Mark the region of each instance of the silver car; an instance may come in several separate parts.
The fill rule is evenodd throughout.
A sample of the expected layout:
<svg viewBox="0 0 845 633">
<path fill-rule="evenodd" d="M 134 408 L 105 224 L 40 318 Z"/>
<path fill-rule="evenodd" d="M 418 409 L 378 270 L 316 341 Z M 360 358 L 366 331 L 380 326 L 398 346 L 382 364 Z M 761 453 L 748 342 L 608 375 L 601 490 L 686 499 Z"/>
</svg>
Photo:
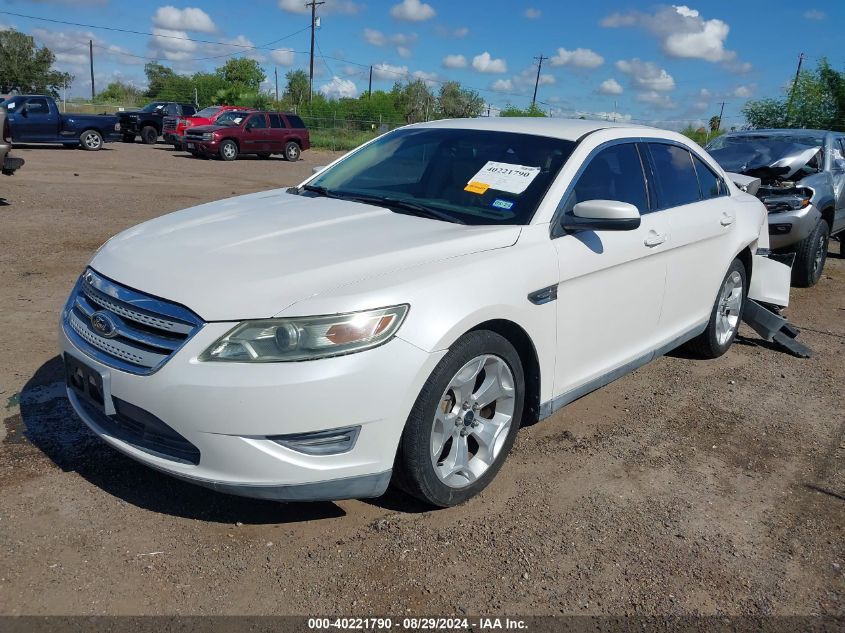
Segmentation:
<svg viewBox="0 0 845 633">
<path fill-rule="evenodd" d="M 814 285 L 821 276 L 827 256 L 829 237 L 839 234 L 841 251 L 845 256 L 845 133 L 803 129 L 749 130 L 726 134 L 713 140 L 706 148 L 726 171 L 761 179 L 756 194 L 770 211 L 768 216 L 771 248 L 778 251 L 795 253 L 794 284 L 805 287 Z"/>
<path fill-rule="evenodd" d="M 5 110 L 0 107 L 0 130 L 2 130 L 2 137 L 0 137 L 0 172 L 5 175 L 11 175 L 24 164 L 24 160 L 19 158 L 12 157 L 10 154 L 11 147 L 11 134 Z"/>
</svg>

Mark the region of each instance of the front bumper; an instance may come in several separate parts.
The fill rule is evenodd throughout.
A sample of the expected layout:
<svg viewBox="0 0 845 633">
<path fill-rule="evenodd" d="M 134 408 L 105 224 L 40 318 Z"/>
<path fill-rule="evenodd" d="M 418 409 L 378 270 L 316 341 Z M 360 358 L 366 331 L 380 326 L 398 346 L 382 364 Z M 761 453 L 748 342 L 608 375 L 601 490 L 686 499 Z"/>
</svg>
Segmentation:
<svg viewBox="0 0 845 633">
<path fill-rule="evenodd" d="M 205 155 L 215 155 L 219 152 L 220 141 L 205 141 L 185 136 L 183 140 L 183 147 L 188 151 Z M 192 144 L 195 147 L 191 147 Z"/>
<path fill-rule="evenodd" d="M 410 409 L 426 379 L 445 352 L 430 354 L 398 338 L 378 348 L 355 354 L 306 362 L 252 364 L 201 362 L 196 357 L 235 324 L 229 323 L 208 323 L 157 372 L 143 377 L 107 367 L 78 349 L 60 325 L 59 342 L 63 353 L 74 357 L 102 376 L 107 412 L 114 413 L 113 403 L 129 403 L 158 418 L 198 450 L 197 464 L 154 453 L 111 429 L 71 388 L 67 391 L 74 410 L 93 431 L 112 447 L 151 467 L 177 477 L 224 492 L 246 496 L 282 500 L 320 500 L 380 496 L 388 485 L 398 443 Z M 362 429 L 352 450 L 335 455 L 308 455 L 280 445 L 267 436 L 312 432 L 355 425 Z"/>
<path fill-rule="evenodd" d="M 25 163 L 24 159 L 11 156 L 8 154 L 6 154 L 3 159 L 2 168 L 2 174 L 7 175 L 12 175 L 16 170 L 21 168 Z"/>
<path fill-rule="evenodd" d="M 172 132 L 164 132 L 163 136 L 165 143 L 176 145 L 181 145 L 184 141 L 184 137 Z"/>
<path fill-rule="evenodd" d="M 812 232 L 821 218 L 821 212 L 812 204 L 803 209 L 778 213 L 770 213 L 768 217 L 770 244 L 771 250 L 794 250 L 795 246 Z"/>
</svg>

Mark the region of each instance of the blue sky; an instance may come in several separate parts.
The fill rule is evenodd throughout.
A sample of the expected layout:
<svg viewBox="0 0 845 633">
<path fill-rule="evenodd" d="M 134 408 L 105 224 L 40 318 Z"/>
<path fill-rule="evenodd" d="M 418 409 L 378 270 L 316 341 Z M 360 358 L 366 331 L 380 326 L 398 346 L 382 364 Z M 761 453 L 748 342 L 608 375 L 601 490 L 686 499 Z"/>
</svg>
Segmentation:
<svg viewBox="0 0 845 633">
<path fill-rule="evenodd" d="M 779 1 L 696 0 L 682 6 L 629 1 L 566 2 L 562 1 L 328 0 L 320 8 L 315 86 L 330 96 L 353 96 L 366 90 L 369 65 L 374 65 L 374 89 L 388 89 L 395 80 L 417 76 L 436 83 L 453 79 L 476 89 L 494 109 L 510 103 L 523 107 L 530 102 L 536 71 L 535 55 L 545 55 L 538 95 L 541 106 L 557 115 L 608 115 L 675 127 L 715 115 L 725 100 L 725 125 L 741 124 L 740 108 L 747 99 L 778 95 L 794 73 L 799 53 L 805 53 L 809 67 L 824 55 L 839 69 L 845 67 L 842 33 L 845 26 L 845 4 L 839 0 L 810 0 L 809 4 Z M 245 55 L 259 59 L 270 78 L 276 65 L 281 76 L 291 68 L 308 68 L 309 18 L 302 0 L 192 0 L 181 2 L 130 0 L 0 0 L 0 11 L 88 25 L 74 26 L 0 13 L 0 25 L 31 34 L 58 54 L 57 66 L 76 75 L 72 95 L 90 92 L 87 63 L 87 41 L 95 40 L 95 76 L 99 90 L 116 77 L 142 86 L 144 58 L 155 58 L 183 73 L 212 68 L 230 56 Z M 172 36 L 155 37 L 98 29 L 94 25 Z"/>
</svg>

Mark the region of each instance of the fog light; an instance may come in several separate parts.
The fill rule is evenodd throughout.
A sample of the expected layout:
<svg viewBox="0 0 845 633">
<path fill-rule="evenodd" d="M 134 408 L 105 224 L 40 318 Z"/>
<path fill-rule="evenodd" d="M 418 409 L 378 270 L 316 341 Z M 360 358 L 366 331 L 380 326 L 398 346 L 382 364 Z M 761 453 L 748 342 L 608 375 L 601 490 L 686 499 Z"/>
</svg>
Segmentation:
<svg viewBox="0 0 845 633">
<path fill-rule="evenodd" d="M 792 224 L 773 224 L 769 226 L 769 234 L 779 235 L 791 233 L 792 228 Z"/>
<path fill-rule="evenodd" d="M 269 439 L 285 447 L 298 452 L 310 455 L 332 455 L 351 451 L 355 444 L 361 428 L 360 426 L 355 426 L 316 432 L 273 436 L 268 436 Z"/>
</svg>

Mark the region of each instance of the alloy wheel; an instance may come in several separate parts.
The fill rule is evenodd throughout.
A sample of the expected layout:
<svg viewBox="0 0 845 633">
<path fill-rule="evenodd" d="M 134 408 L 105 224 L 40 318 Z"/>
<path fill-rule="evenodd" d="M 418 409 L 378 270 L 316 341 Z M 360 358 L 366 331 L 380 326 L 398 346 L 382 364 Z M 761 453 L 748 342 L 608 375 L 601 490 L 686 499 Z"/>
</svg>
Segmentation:
<svg viewBox="0 0 845 633">
<path fill-rule="evenodd" d="M 738 327 L 743 298 L 743 283 L 741 274 L 737 271 L 733 271 L 725 280 L 721 293 L 716 318 L 716 337 L 719 345 L 725 345 L 733 335 Z"/>
<path fill-rule="evenodd" d="M 228 158 L 233 158 L 235 155 L 235 148 L 232 144 L 227 144 L 223 149 L 223 151 L 224 155 Z"/>
<path fill-rule="evenodd" d="M 443 394 L 433 420 L 430 442 L 430 454 L 435 473 L 442 483 L 453 488 L 463 488 L 473 483 L 487 471 L 499 457 L 513 422 L 515 402 L 514 377 L 509 365 L 500 357 L 493 355 L 483 355 L 474 358 L 465 364 L 452 378 Z"/>
<path fill-rule="evenodd" d="M 819 278 L 826 259 L 827 249 L 827 236 L 823 233 L 819 238 L 816 247 L 816 251 L 814 256 L 812 274 L 814 280 Z"/>
<path fill-rule="evenodd" d="M 98 134 L 93 133 L 89 133 L 85 135 L 85 136 L 83 141 L 88 149 L 94 150 L 99 148 L 101 144 L 101 140 Z"/>
</svg>

